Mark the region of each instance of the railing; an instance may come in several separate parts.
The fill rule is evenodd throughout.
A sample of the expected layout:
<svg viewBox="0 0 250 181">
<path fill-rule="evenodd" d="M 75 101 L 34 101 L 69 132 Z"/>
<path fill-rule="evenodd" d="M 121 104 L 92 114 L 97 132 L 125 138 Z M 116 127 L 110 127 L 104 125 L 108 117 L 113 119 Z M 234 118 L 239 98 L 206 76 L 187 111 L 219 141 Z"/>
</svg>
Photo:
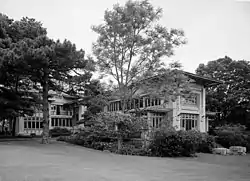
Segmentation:
<svg viewBox="0 0 250 181">
<path fill-rule="evenodd" d="M 67 115 L 72 116 L 72 112 L 70 111 L 59 111 L 59 114 L 57 114 L 58 112 L 54 110 L 52 110 L 51 113 L 51 115 Z"/>
</svg>

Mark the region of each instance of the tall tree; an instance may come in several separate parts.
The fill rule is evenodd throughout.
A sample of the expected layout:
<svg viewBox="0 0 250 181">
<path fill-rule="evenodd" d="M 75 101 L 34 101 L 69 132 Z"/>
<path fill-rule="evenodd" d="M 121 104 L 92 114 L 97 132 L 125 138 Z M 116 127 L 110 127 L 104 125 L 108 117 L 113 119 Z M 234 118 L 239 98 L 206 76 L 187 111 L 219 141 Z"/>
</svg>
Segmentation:
<svg viewBox="0 0 250 181">
<path fill-rule="evenodd" d="M 139 1 L 134 1 L 128 0 L 124 6 L 118 4 L 114 5 L 112 10 L 105 10 L 104 21 L 102 24 L 92 27 L 93 31 L 99 35 L 97 40 L 93 45 L 93 52 L 97 59 L 97 63 L 100 72 L 104 75 L 108 75 L 114 78 L 117 83 L 120 98 L 127 99 L 126 97 L 129 93 L 129 85 L 142 77 L 152 75 L 165 66 L 161 58 L 173 55 L 175 48 L 185 43 L 184 33 L 182 30 L 174 29 L 168 29 L 158 24 L 158 20 L 162 17 L 162 9 L 153 7 L 147 0 Z M 123 105 L 123 112 L 124 110 L 124 104 Z"/>
<path fill-rule="evenodd" d="M 195 72 L 200 75 L 209 77 L 220 80 L 224 82 L 224 84 L 219 85 L 208 88 L 207 93 L 207 108 L 212 111 L 217 111 L 222 113 L 221 121 L 224 121 L 234 123 L 239 123 L 246 124 L 247 119 L 246 115 L 250 108 L 250 62 L 245 60 L 238 60 L 240 61 L 233 60 L 229 57 L 225 56 L 225 57 L 213 61 L 209 61 L 206 65 L 201 63 Z M 242 109 L 244 113 L 245 111 L 245 116 L 232 120 L 233 113 L 238 109 Z"/>
<path fill-rule="evenodd" d="M 37 23 L 32 19 L 24 18 L 20 21 L 14 21 L 5 15 L 0 13 L 0 101 L 0 105 L 1 109 L 0 118 L 9 120 L 12 127 L 12 134 L 15 135 L 15 125 L 16 117 L 25 115 L 26 114 L 32 114 L 34 106 L 36 106 L 37 96 L 29 91 L 31 87 L 30 82 L 26 77 L 21 74 L 23 73 L 19 71 L 15 68 L 19 66 L 17 59 L 21 58 L 17 54 L 12 53 L 16 48 L 16 43 L 24 39 L 26 33 L 26 36 L 33 37 L 38 36 L 39 32 L 45 32 L 45 29 L 41 29 L 37 31 L 29 27 L 23 25 L 30 21 L 34 25 Z"/>
<path fill-rule="evenodd" d="M 86 106 L 87 108 L 86 112 L 84 114 L 84 118 L 85 120 L 89 120 L 95 116 L 100 112 L 103 111 L 104 106 L 108 105 L 108 100 L 111 95 L 111 91 L 106 87 L 108 87 L 105 83 L 101 83 L 100 80 L 91 80 L 91 82 L 86 86 L 85 87 L 86 91 L 85 89 L 84 97 L 82 103 L 82 104 Z"/>
<path fill-rule="evenodd" d="M 26 71 L 27 75 L 29 75 L 31 80 L 40 84 L 42 88 L 43 102 L 43 115 L 44 121 L 43 136 L 42 143 L 48 143 L 49 133 L 49 114 L 48 93 L 49 89 L 51 89 L 63 91 L 64 89 L 63 84 L 59 84 L 62 82 L 66 82 L 72 78 L 73 71 L 78 74 L 76 75 L 85 79 L 90 79 L 92 70 L 90 64 L 92 63 L 85 59 L 84 58 L 84 51 L 80 50 L 81 51 L 76 50 L 76 46 L 66 39 L 63 43 L 59 41 L 55 42 L 45 36 L 41 36 L 32 41 L 33 42 L 26 41 L 24 46 L 24 59 L 26 67 Z M 81 69 L 85 69 L 84 74 L 76 71 Z"/>
<path fill-rule="evenodd" d="M 24 18 L 19 21 L 14 21 L 9 29 L 6 31 L 9 36 L 10 44 L 4 51 L 0 51 L 3 57 L 2 64 L 7 64 L 10 71 L 6 72 L 12 76 L 17 77 L 18 83 L 22 83 L 27 82 L 28 84 L 27 88 L 35 88 L 42 92 L 43 116 L 43 134 L 42 143 L 48 143 L 49 133 L 49 115 L 48 92 L 50 89 L 63 91 L 68 88 L 65 83 L 69 82 L 72 78 L 77 76 L 89 80 L 91 76 L 91 71 L 93 70 L 92 61 L 84 58 L 85 51 L 81 50 L 77 50 L 74 44 L 67 40 L 61 42 L 52 40 L 47 37 L 46 29 L 42 25 L 42 24 L 34 19 Z"/>
</svg>

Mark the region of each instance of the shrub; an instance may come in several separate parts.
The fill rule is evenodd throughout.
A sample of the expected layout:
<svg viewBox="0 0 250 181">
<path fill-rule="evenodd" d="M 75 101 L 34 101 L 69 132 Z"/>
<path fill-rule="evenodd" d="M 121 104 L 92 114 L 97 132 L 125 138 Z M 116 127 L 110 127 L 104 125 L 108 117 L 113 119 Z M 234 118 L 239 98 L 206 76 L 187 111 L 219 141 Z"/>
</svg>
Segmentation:
<svg viewBox="0 0 250 181">
<path fill-rule="evenodd" d="M 167 157 L 188 156 L 194 156 L 194 155 L 200 144 L 202 139 L 201 134 L 200 132 L 194 130 L 188 131 L 175 131 L 173 128 L 169 129 L 165 128 L 155 132 L 151 143 L 149 147 L 151 150 L 151 154 L 154 156 Z"/>
<path fill-rule="evenodd" d="M 66 135 L 71 135 L 71 131 L 69 129 L 65 128 L 56 127 L 54 128 L 49 131 L 49 134 L 53 137 L 61 136 Z"/>
<path fill-rule="evenodd" d="M 231 146 L 243 146 L 248 147 L 249 143 L 249 137 L 248 135 L 244 135 L 243 133 L 231 131 L 223 130 L 217 132 L 216 141 L 219 144 L 227 148 L 229 148 Z"/>
<path fill-rule="evenodd" d="M 150 156 L 151 154 L 150 150 L 146 148 L 141 147 L 137 147 L 137 146 L 130 143 L 131 144 L 123 144 L 120 150 L 117 150 L 116 153 L 124 155 L 130 155 L 145 156 Z"/>
<path fill-rule="evenodd" d="M 233 132 L 240 133 L 244 132 L 246 129 L 247 128 L 243 125 L 237 124 L 235 125 L 225 125 L 218 127 L 216 127 L 215 132 L 215 134 L 217 134 L 222 131 L 229 131 Z"/>
<path fill-rule="evenodd" d="M 215 137 L 211 135 L 205 134 L 203 134 L 202 137 L 201 143 L 200 143 L 198 148 L 197 151 L 197 152 L 206 153 L 212 153 L 213 148 L 217 147 L 216 146 Z"/>
</svg>

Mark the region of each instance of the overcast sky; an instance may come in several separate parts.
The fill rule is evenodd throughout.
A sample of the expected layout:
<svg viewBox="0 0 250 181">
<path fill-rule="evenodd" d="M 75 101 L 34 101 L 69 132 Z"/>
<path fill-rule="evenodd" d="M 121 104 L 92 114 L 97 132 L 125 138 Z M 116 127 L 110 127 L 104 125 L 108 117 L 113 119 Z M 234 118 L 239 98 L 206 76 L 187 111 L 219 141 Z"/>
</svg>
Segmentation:
<svg viewBox="0 0 250 181">
<path fill-rule="evenodd" d="M 210 60 L 214 60 L 226 55 L 237 60 L 241 59 L 250 60 L 250 2 L 247 0 L 151 0 L 152 4 L 157 7 L 161 7 L 164 13 L 160 23 L 170 28 L 179 28 L 183 29 L 188 40 L 188 44 L 176 50 L 175 54 L 176 55 L 165 61 L 178 60 L 183 64 L 185 70 L 192 72 L 198 67 L 199 63 L 205 63 Z M 0 12 L 5 14 L 14 19 L 19 19 L 24 16 L 32 17 L 42 22 L 47 29 L 49 37 L 56 39 L 62 39 L 67 38 L 76 44 L 78 49 L 83 48 L 87 53 L 91 53 L 91 45 L 96 39 L 96 34 L 90 30 L 91 25 L 96 25 L 101 23 L 103 19 L 104 11 L 112 8 L 112 5 L 118 2 L 124 4 L 125 0 L 0 0 Z"/>
</svg>

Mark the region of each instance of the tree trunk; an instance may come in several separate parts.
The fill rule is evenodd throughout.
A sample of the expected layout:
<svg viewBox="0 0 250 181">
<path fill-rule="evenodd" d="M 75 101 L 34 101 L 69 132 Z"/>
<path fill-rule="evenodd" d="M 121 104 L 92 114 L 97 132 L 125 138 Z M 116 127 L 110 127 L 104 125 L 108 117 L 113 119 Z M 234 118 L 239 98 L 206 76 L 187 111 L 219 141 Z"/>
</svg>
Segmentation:
<svg viewBox="0 0 250 181">
<path fill-rule="evenodd" d="M 12 128 L 11 132 L 12 130 L 12 136 L 15 136 L 16 124 L 16 118 L 13 118 Z"/>
<path fill-rule="evenodd" d="M 44 77 L 43 81 L 44 81 L 42 85 L 43 87 L 43 127 L 42 140 L 42 144 L 48 144 L 49 142 L 49 111 L 48 94 L 48 68 L 45 68 L 44 71 Z"/>
<path fill-rule="evenodd" d="M 4 136 L 5 134 L 5 118 L 3 121 L 2 128 L 2 132 Z"/>
<path fill-rule="evenodd" d="M 122 138 L 120 134 L 119 135 L 119 129 L 117 123 L 115 126 L 115 131 L 117 131 L 118 132 L 117 141 L 117 148 L 118 152 L 121 150 L 122 146 L 123 139 Z"/>
</svg>

